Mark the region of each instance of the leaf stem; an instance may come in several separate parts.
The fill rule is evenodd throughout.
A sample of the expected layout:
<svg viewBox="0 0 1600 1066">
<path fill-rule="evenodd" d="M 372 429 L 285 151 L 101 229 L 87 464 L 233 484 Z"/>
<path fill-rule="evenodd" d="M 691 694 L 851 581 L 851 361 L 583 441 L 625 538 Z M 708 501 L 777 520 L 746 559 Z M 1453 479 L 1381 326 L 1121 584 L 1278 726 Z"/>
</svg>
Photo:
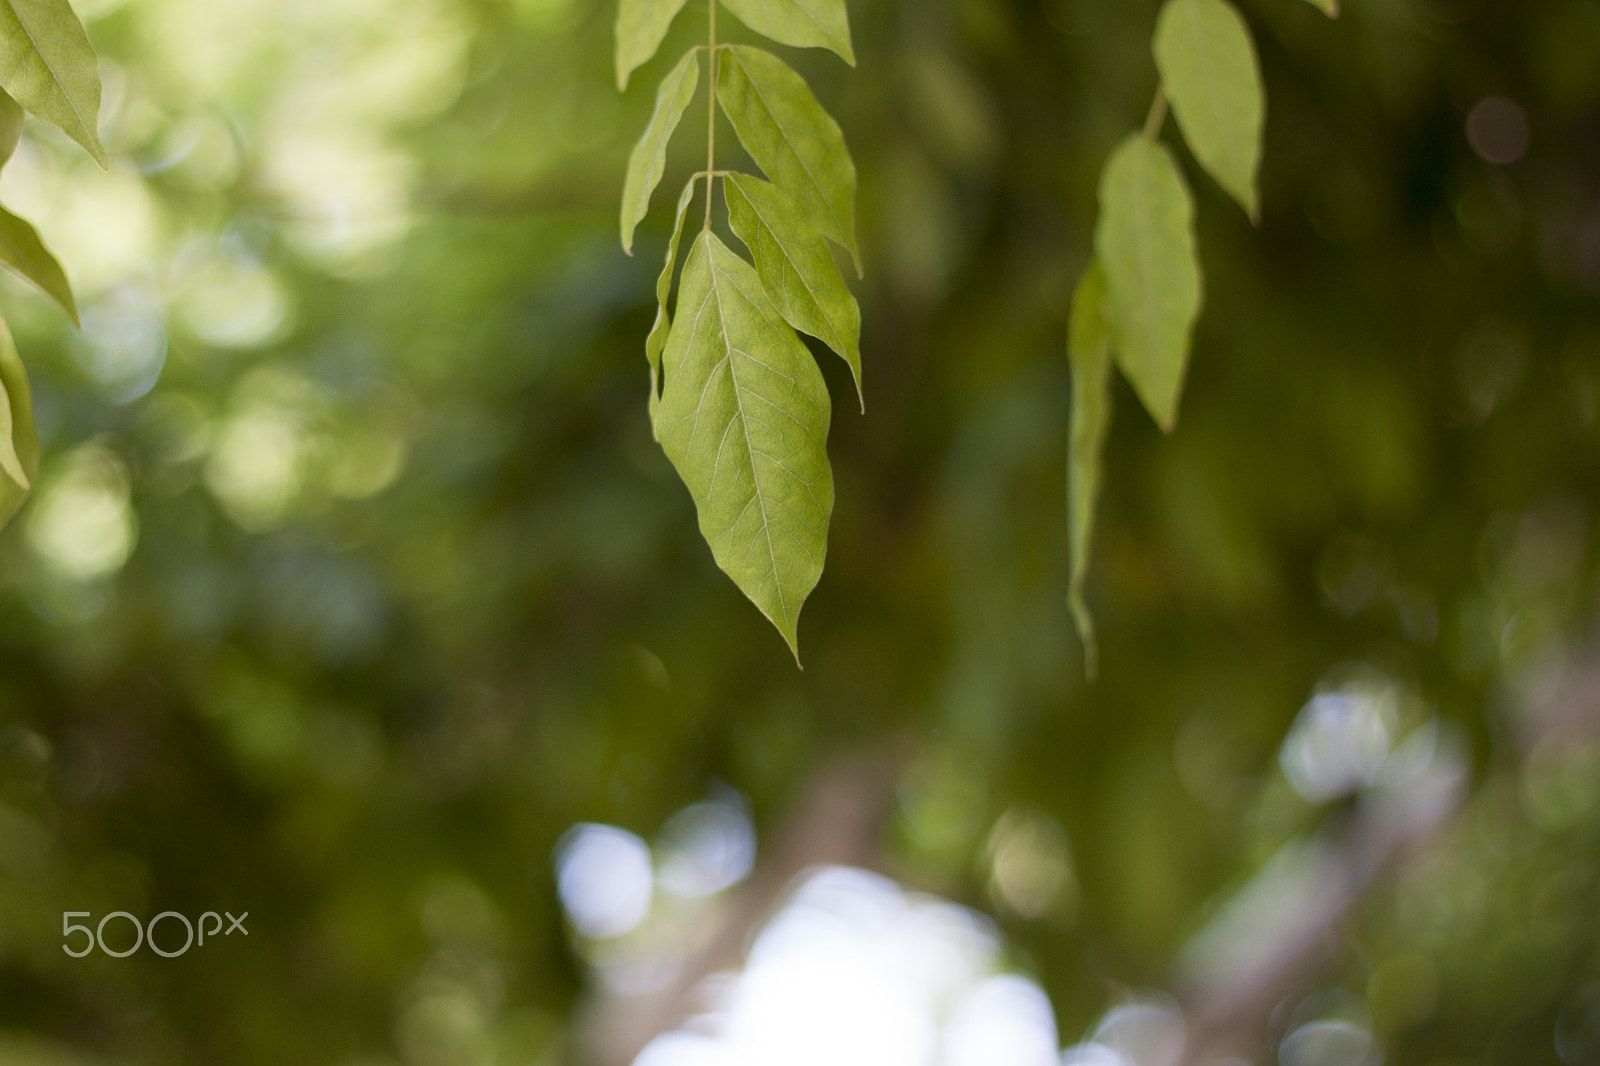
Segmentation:
<svg viewBox="0 0 1600 1066">
<path fill-rule="evenodd" d="M 1143 133 L 1146 138 L 1152 140 L 1159 134 L 1167 112 L 1167 98 L 1163 88 L 1158 87 L 1143 129 Z"/>
<path fill-rule="evenodd" d="M 708 0 L 709 18 L 709 56 L 707 162 L 706 167 L 707 183 L 705 213 L 703 232 L 710 232 L 711 221 L 714 177 L 716 173 L 714 160 L 717 68 L 716 16 L 717 0 Z"/>
</svg>

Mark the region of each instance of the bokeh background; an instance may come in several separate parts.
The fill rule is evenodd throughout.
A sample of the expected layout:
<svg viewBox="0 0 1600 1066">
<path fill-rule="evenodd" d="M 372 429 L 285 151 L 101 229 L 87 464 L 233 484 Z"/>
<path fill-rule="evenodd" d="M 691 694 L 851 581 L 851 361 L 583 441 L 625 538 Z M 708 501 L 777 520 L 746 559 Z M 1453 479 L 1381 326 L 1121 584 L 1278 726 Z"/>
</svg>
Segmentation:
<svg viewBox="0 0 1600 1066">
<path fill-rule="evenodd" d="M 839 361 L 820 353 L 836 402 L 830 446 L 838 489 L 826 572 L 799 626 L 805 671 L 709 558 L 687 494 L 649 435 L 643 357 L 667 210 L 652 215 L 631 260 L 615 236 L 622 170 L 661 71 L 706 29 L 698 0 L 625 96 L 610 76 L 612 5 L 586 0 L 78 0 L 102 61 L 107 172 L 37 122 L 0 178 L 0 202 L 36 222 L 77 286 L 84 329 L 9 275 L 0 296 L 33 380 L 44 458 L 34 494 L 0 539 L 0 1064 L 626 1065 L 642 1045 L 652 1063 L 1171 1066 L 1179 1060 L 1312 1066 L 1600 1063 L 1600 425 L 1600 7 L 1588 0 L 1349 0 L 1333 22 L 1302 0 L 1244 0 L 1269 91 L 1261 224 L 1256 228 L 1192 166 L 1207 297 L 1178 431 L 1162 437 L 1120 384 L 1089 594 L 1101 626 L 1101 677 L 1087 685 L 1066 609 L 1067 303 L 1089 252 L 1099 165 L 1151 101 L 1150 0 L 852 0 L 859 69 L 821 53 L 790 54 L 843 125 L 860 170 L 866 415 Z M 248 930 L 170 958 L 63 954 L 61 913 L 248 911 Z M 672 155 L 663 206 L 705 144 L 693 109 Z M 843 863 L 794 892 L 791 878 L 817 863 Z"/>
</svg>

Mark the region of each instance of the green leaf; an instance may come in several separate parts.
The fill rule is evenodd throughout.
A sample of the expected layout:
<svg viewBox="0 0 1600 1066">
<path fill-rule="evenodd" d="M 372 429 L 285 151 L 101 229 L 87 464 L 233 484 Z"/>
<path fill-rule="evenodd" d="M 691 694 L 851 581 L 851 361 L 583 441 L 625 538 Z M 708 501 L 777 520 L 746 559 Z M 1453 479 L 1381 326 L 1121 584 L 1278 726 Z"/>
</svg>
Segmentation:
<svg viewBox="0 0 1600 1066">
<path fill-rule="evenodd" d="M 72 318 L 75 324 L 79 324 L 77 308 L 68 281 L 60 264 L 43 244 L 36 231 L 30 223 L 0 207 L 0 260 L 34 283 L 63 307 Z"/>
<path fill-rule="evenodd" d="M 38 471 L 39 451 L 27 376 L 5 322 L 0 321 L 0 527 L 4 526 L 19 508 Z"/>
<path fill-rule="evenodd" d="M 1112 331 L 1114 358 L 1155 420 L 1168 432 L 1172 429 L 1186 369 L 1192 328 L 1201 304 L 1201 282 L 1193 232 L 1193 211 L 1190 195 L 1174 162 L 1164 147 L 1140 134 L 1133 134 L 1120 145 L 1106 165 L 1100 185 L 1100 214 L 1095 235 L 1095 252 L 1103 270 L 1106 289 L 1104 308 Z"/>
<path fill-rule="evenodd" d="M 615 27 L 616 47 L 615 55 L 617 79 L 619 91 L 625 91 L 632 71 L 651 59 L 659 48 L 673 20 L 683 7 L 686 0 L 620 0 Z"/>
<path fill-rule="evenodd" d="M 791 198 L 775 185 L 752 176 L 735 173 L 726 177 L 724 186 L 731 229 L 750 250 L 758 276 L 777 309 L 792 326 L 823 341 L 846 361 L 851 368 L 864 411 L 859 350 L 860 312 L 839 271 L 826 241 L 802 219 Z"/>
<path fill-rule="evenodd" d="M 850 251 L 859 274 L 860 260 L 855 237 L 856 172 L 839 126 L 822 108 L 802 78 L 778 58 L 761 50 L 742 45 L 723 50 L 717 72 L 717 95 L 742 144 L 770 180 L 789 194 L 807 224 Z"/>
<path fill-rule="evenodd" d="M 0 167 L 11 159 L 19 142 L 25 119 L 25 112 L 8 93 L 0 91 Z"/>
<path fill-rule="evenodd" d="M 722 0 L 723 5 L 740 19 L 750 29 L 782 44 L 799 47 L 824 47 L 832 50 L 853 66 L 855 62 L 844 0 Z"/>
<path fill-rule="evenodd" d="M 1162 83 L 1179 126 L 1197 161 L 1255 220 L 1258 216 L 1257 173 L 1261 154 L 1264 96 L 1258 64 L 1246 22 L 1226 0 L 1168 0 L 1158 19 L 1153 48 Z"/>
<path fill-rule="evenodd" d="M 657 282 L 658 312 L 651 330 L 646 339 L 646 353 L 650 368 L 650 389 L 648 412 L 653 433 L 655 433 L 659 406 L 659 385 L 661 365 L 661 354 L 668 340 L 671 326 L 668 306 L 673 270 L 677 257 L 686 215 L 698 180 L 697 176 L 691 178 L 682 191 L 677 205 L 674 230 L 670 239 L 664 265 Z"/>
<path fill-rule="evenodd" d="M 698 51 L 690 50 L 660 83 L 652 116 L 640 139 L 632 150 L 626 172 L 621 209 L 621 236 L 624 249 L 631 256 L 634 231 L 648 211 L 650 199 L 664 172 L 668 144 L 694 94 L 699 78 Z"/>
<path fill-rule="evenodd" d="M 1339 13 L 1339 5 L 1338 0 L 1309 0 L 1307 1 L 1331 18 L 1336 18 Z"/>
<path fill-rule="evenodd" d="M 0 0 L 0 86 L 28 111 L 57 126 L 85 148 L 103 168 L 108 163 L 97 133 L 101 93 L 96 56 L 84 29 L 66 0 Z"/>
<path fill-rule="evenodd" d="M 803 602 L 821 575 L 834 489 L 825 444 L 830 415 L 829 394 L 811 354 L 774 307 L 754 269 L 707 230 L 696 240 L 682 274 L 677 319 L 664 353 L 665 383 L 658 423 L 661 444 L 695 499 L 701 530 L 719 565 L 776 626 L 798 658 L 796 624 Z"/>
<path fill-rule="evenodd" d="M 1094 622 L 1083 595 L 1102 471 L 1102 457 L 1111 415 L 1110 374 L 1112 347 L 1111 332 L 1103 310 L 1105 292 L 1104 277 L 1099 262 L 1092 262 L 1077 289 L 1072 305 L 1068 349 L 1073 381 L 1071 436 L 1069 450 L 1068 489 L 1070 533 L 1070 578 L 1068 603 L 1083 645 L 1086 673 L 1092 679 L 1097 673 L 1098 652 Z"/>
</svg>

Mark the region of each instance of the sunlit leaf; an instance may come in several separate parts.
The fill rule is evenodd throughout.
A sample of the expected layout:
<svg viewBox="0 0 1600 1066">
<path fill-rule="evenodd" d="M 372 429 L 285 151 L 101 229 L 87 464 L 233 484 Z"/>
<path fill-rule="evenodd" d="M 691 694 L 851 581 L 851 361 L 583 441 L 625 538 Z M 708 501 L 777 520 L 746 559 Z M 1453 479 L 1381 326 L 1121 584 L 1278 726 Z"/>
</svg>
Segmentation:
<svg viewBox="0 0 1600 1066">
<path fill-rule="evenodd" d="M 1092 678 L 1097 673 L 1098 651 L 1094 622 L 1083 595 L 1102 471 L 1102 455 L 1111 416 L 1110 374 L 1113 341 L 1103 310 L 1105 287 L 1100 263 L 1092 262 L 1077 289 L 1072 306 L 1068 348 L 1073 384 L 1068 484 L 1070 539 L 1069 605 L 1084 648 L 1086 673 Z"/>
<path fill-rule="evenodd" d="M 37 285 L 60 304 L 77 324 L 78 314 L 70 286 L 60 264 L 43 244 L 34 226 L 0 207 L 0 260 Z"/>
<path fill-rule="evenodd" d="M 625 90 L 632 71 L 650 60 L 658 50 L 673 20 L 684 5 L 685 0 L 620 0 L 615 27 L 616 47 L 615 55 L 618 90 Z"/>
<path fill-rule="evenodd" d="M 839 126 L 823 109 L 802 78 L 777 57 L 758 49 L 738 45 L 722 52 L 717 71 L 717 95 L 743 145 L 770 180 L 787 192 L 808 224 L 849 251 L 861 270 L 855 235 L 856 172 Z"/>
<path fill-rule="evenodd" d="M 19 142 L 25 119 L 25 112 L 8 93 L 0 91 L 0 167 L 11 159 Z"/>
<path fill-rule="evenodd" d="M 825 240 L 802 219 L 791 198 L 774 184 L 746 174 L 729 174 L 724 185 L 731 229 L 751 251 L 756 271 L 779 312 L 793 327 L 820 339 L 847 361 L 862 398 L 859 343 L 860 315 L 858 304 L 847 288 Z"/>
<path fill-rule="evenodd" d="M 686 216 L 698 179 L 692 177 L 681 193 L 676 209 L 675 222 L 662 271 L 657 282 L 658 312 L 651 330 L 646 339 L 646 353 L 650 366 L 650 388 L 648 411 L 653 433 L 655 429 L 659 407 L 659 386 L 662 352 L 667 342 L 671 325 L 668 306 L 673 270 L 677 257 Z"/>
<path fill-rule="evenodd" d="M 8 328 L 0 320 L 0 526 L 4 526 L 19 508 L 37 472 L 39 453 L 27 376 Z"/>
<path fill-rule="evenodd" d="M 0 0 L 0 86 L 28 111 L 57 126 L 85 148 L 104 167 L 107 159 L 97 134 L 101 92 L 96 55 L 82 26 L 66 0 Z"/>
<path fill-rule="evenodd" d="M 783 44 L 799 47 L 823 47 L 831 49 L 853 66 L 855 62 L 844 0 L 722 0 L 723 5 L 754 31 Z"/>
<path fill-rule="evenodd" d="M 663 355 L 665 382 L 658 423 L 661 444 L 695 499 L 701 530 L 719 565 L 780 631 L 798 658 L 796 626 L 802 604 L 822 573 L 834 488 L 825 445 L 830 416 L 830 398 L 814 359 L 768 298 L 754 269 L 707 231 L 694 243 L 681 281 L 677 320 Z"/>
<path fill-rule="evenodd" d="M 1114 358 L 1152 416 L 1167 431 L 1173 427 L 1189 354 L 1190 334 L 1201 304 L 1201 280 L 1194 242 L 1192 200 L 1174 161 L 1164 147 L 1140 134 L 1133 134 L 1119 146 L 1105 166 L 1100 185 L 1100 215 L 1095 235 L 1095 251 L 1103 269 L 1106 291 L 1103 306 L 1112 331 Z"/>
<path fill-rule="evenodd" d="M 1199 163 L 1255 219 L 1258 214 L 1257 180 L 1264 115 L 1264 95 L 1257 61 L 1246 22 L 1226 0 L 1168 0 L 1159 17 L 1152 46 L 1164 89 L 1182 133 Z"/>
<path fill-rule="evenodd" d="M 640 139 L 632 150 L 626 172 L 621 209 L 621 236 L 624 249 L 631 255 L 634 230 L 647 213 L 651 197 L 663 174 L 668 144 L 694 94 L 699 78 L 698 52 L 690 50 L 660 83 L 651 117 Z"/>
</svg>

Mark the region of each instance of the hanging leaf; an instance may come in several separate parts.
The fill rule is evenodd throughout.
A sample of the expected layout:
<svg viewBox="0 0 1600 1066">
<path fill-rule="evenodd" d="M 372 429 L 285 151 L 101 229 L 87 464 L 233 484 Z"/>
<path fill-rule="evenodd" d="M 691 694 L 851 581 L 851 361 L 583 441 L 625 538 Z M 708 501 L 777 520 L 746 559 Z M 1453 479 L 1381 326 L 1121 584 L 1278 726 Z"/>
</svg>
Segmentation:
<svg viewBox="0 0 1600 1066">
<path fill-rule="evenodd" d="M 1338 0 L 1309 0 L 1307 1 L 1331 18 L 1336 18 L 1339 13 L 1339 5 Z"/>
<path fill-rule="evenodd" d="M 19 508 L 38 471 L 39 450 L 27 377 L 8 328 L 0 320 L 0 527 L 4 526 Z"/>
<path fill-rule="evenodd" d="M 683 272 L 677 314 L 663 357 L 665 381 L 658 422 L 661 444 L 695 499 L 700 528 L 719 565 L 776 626 L 798 658 L 796 624 L 803 602 L 821 575 L 834 489 L 825 446 L 831 406 L 821 374 L 803 343 L 778 314 L 754 269 L 707 230 L 696 239 Z"/>
<path fill-rule="evenodd" d="M 640 139 L 632 150 L 626 172 L 621 209 L 621 236 L 624 249 L 631 256 L 633 237 L 637 225 L 647 214 L 650 200 L 664 172 L 668 144 L 694 94 L 699 78 L 698 52 L 692 50 L 685 55 L 660 84 L 651 117 Z"/>
<path fill-rule="evenodd" d="M 631 72 L 651 59 L 660 47 L 673 20 L 683 7 L 686 0 L 620 0 L 615 27 L 616 48 L 615 55 L 617 79 L 619 91 L 625 91 Z"/>
<path fill-rule="evenodd" d="M 11 159 L 19 142 L 25 119 L 25 112 L 8 93 L 0 91 L 0 167 Z"/>
<path fill-rule="evenodd" d="M 0 0 L 0 86 L 28 111 L 57 126 L 85 148 L 103 168 L 108 163 L 97 133 L 101 93 L 96 56 L 84 29 L 66 0 Z"/>
<path fill-rule="evenodd" d="M 860 309 L 846 286 L 825 240 L 803 220 L 792 199 L 775 185 L 752 176 L 736 173 L 727 176 L 724 186 L 731 229 L 750 250 L 758 277 L 781 315 L 795 328 L 820 339 L 846 360 L 852 371 L 863 409 L 859 347 Z"/>
<path fill-rule="evenodd" d="M 1193 210 L 1189 193 L 1167 149 L 1141 134 L 1133 134 L 1120 145 L 1106 165 L 1100 185 L 1100 214 L 1095 235 L 1095 252 L 1103 270 L 1106 292 L 1103 307 L 1112 332 L 1114 358 L 1155 420 L 1168 432 L 1173 428 L 1188 357 L 1191 331 L 1201 304 L 1201 282 L 1193 232 Z"/>
<path fill-rule="evenodd" d="M 782 44 L 798 47 L 824 47 L 832 50 L 853 67 L 855 63 L 844 0 L 722 0 L 724 6 L 739 18 L 750 29 Z"/>
<path fill-rule="evenodd" d="M 673 270 L 677 257 L 686 216 L 698 178 L 692 177 L 681 193 L 676 210 L 674 229 L 670 238 L 664 266 L 657 282 L 658 312 L 651 330 L 646 339 L 646 353 L 650 368 L 650 391 L 648 403 L 648 412 L 653 434 L 655 434 L 659 404 L 659 386 L 662 352 L 668 340 L 671 325 L 668 306 Z"/>
<path fill-rule="evenodd" d="M 1069 604 L 1084 650 L 1086 674 L 1092 679 L 1097 673 L 1098 651 L 1094 622 L 1083 595 L 1102 471 L 1102 456 L 1111 416 L 1110 373 L 1113 341 L 1103 308 L 1106 285 L 1099 262 L 1092 262 L 1077 289 L 1072 305 L 1068 348 L 1073 384 L 1071 432 L 1068 477 L 1070 561 Z"/>
<path fill-rule="evenodd" d="M 43 244 L 33 225 L 0 207 L 0 260 L 34 283 L 63 306 L 75 323 L 79 325 L 78 314 L 70 286 L 60 264 Z"/>
<path fill-rule="evenodd" d="M 859 274 L 860 260 L 855 237 L 856 172 L 839 126 L 822 108 L 802 78 L 771 53 L 745 46 L 734 46 L 723 52 L 717 74 L 717 95 L 742 144 L 770 180 L 790 195 L 807 224 L 850 251 Z"/>
<path fill-rule="evenodd" d="M 1197 161 L 1255 220 L 1258 216 L 1257 173 L 1260 159 L 1264 108 L 1264 94 L 1257 60 L 1246 22 L 1226 0 L 1168 0 L 1159 18 L 1152 46 L 1162 83 L 1179 126 Z"/>
</svg>

